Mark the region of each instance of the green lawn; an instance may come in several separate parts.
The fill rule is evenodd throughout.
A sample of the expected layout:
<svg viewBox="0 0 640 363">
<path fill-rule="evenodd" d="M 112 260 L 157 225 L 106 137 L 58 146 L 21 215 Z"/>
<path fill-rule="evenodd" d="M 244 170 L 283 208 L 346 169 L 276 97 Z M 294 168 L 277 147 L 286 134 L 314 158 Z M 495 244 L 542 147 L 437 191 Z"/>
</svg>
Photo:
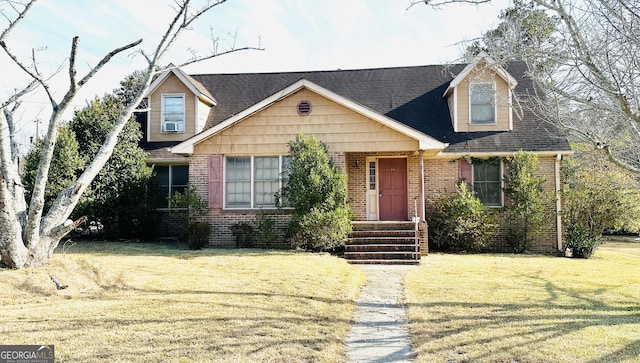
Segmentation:
<svg viewBox="0 0 640 363">
<path fill-rule="evenodd" d="M 408 274 L 406 281 L 408 316 L 419 362 L 638 362 L 640 358 L 640 243 L 618 242 L 605 243 L 589 260 L 552 257 L 517 255 L 466 255 L 432 254 L 423 260 L 420 266 Z"/>
<path fill-rule="evenodd" d="M 192 251 L 166 244 L 80 242 L 63 253 L 59 251 L 51 264 L 41 269 L 0 270 L 0 344 L 55 344 L 56 362 L 260 362 L 328 362 L 345 361 L 343 341 L 349 331 L 358 291 L 364 280 L 364 272 L 330 255 L 256 250 L 214 250 Z M 48 272 L 70 286 L 58 292 L 48 276 Z"/>
</svg>

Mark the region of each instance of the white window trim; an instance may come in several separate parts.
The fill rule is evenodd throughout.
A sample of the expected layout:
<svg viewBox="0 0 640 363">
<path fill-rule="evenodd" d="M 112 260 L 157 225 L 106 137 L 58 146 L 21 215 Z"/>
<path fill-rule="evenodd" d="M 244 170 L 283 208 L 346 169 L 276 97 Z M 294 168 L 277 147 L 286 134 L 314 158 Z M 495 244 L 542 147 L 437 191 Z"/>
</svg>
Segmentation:
<svg viewBox="0 0 640 363">
<path fill-rule="evenodd" d="M 453 98 L 453 110 L 452 121 L 454 129 L 454 132 L 458 132 L 458 87 L 454 87 L 452 96 Z M 469 111 L 470 113 L 470 108 Z"/>
<path fill-rule="evenodd" d="M 469 83 L 468 94 L 468 119 L 469 125 L 478 126 L 493 125 L 497 125 L 497 94 L 496 85 L 495 81 L 477 81 Z M 472 115 L 472 107 L 471 98 L 472 90 L 473 86 L 482 84 L 491 84 L 493 91 L 493 97 L 494 119 L 492 123 L 481 123 L 473 122 Z"/>
<path fill-rule="evenodd" d="M 481 202 L 487 206 L 487 207 L 492 208 L 500 208 L 504 207 L 504 189 L 503 191 L 505 181 L 504 180 L 504 163 L 501 157 L 499 160 L 500 164 L 499 178 L 500 186 L 500 201 L 498 205 L 492 205 Z M 475 170 L 474 172 L 475 165 L 471 162 L 472 169 L 471 171 L 472 187 L 475 194 Z"/>
<path fill-rule="evenodd" d="M 161 106 L 160 113 L 161 119 L 160 128 L 160 132 L 165 134 L 169 134 L 178 133 L 178 134 L 185 133 L 186 127 L 186 97 L 185 93 L 165 93 L 161 95 Z M 165 99 L 167 97 L 178 97 L 176 96 L 182 97 L 183 103 L 182 127 L 182 131 L 166 131 L 165 128 L 165 111 L 164 113 Z"/>
<path fill-rule="evenodd" d="M 255 176 L 255 172 L 254 163 L 255 157 L 279 157 L 279 175 L 282 175 L 283 169 L 283 158 L 290 155 L 225 155 L 223 162 L 223 187 L 222 185 L 223 210 L 274 210 L 279 208 L 276 206 L 270 207 L 259 206 L 255 206 L 255 192 L 254 188 Z M 250 206 L 246 207 L 228 207 L 226 195 L 227 173 L 226 166 L 227 166 L 227 157 L 250 157 Z M 279 190 L 282 190 L 282 178 L 279 178 Z M 282 209 L 289 209 L 287 206 Z"/>
</svg>

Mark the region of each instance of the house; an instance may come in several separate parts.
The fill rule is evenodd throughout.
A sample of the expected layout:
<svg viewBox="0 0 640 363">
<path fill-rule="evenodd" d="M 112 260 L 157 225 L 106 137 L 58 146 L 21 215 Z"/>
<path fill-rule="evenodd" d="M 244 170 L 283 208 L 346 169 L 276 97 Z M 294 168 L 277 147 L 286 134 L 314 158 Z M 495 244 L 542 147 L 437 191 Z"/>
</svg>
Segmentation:
<svg viewBox="0 0 640 363">
<path fill-rule="evenodd" d="M 314 135 L 326 144 L 332 159 L 346 172 L 351 205 L 357 222 L 420 221 L 423 228 L 430 199 L 455 192 L 455 185 L 462 178 L 471 184 L 482 201 L 491 207 L 500 208 L 506 203 L 501 189 L 504 166 L 501 159 L 521 150 L 537 153 L 546 181 L 544 187 L 552 192 L 560 189 L 560 167 L 563 157 L 571 154 L 570 146 L 560 130 L 540 119 L 528 107 L 528 95 L 535 93 L 534 84 L 525 74 L 525 64 L 515 62 L 501 67 L 485 54 L 469 64 L 416 66 L 370 69 L 301 72 L 189 75 L 175 67 L 170 67 L 155 79 L 149 91 L 143 122 L 148 161 L 156 166 L 166 193 L 183 190 L 189 182 L 209 203 L 208 221 L 215 230 L 209 242 L 216 246 L 231 246 L 235 244 L 228 226 L 242 221 L 253 222 L 258 213 L 267 213 L 283 231 L 289 219 L 289 211 L 276 209 L 274 193 L 281 187 L 280 174 L 287 165 L 287 142 L 299 134 Z M 543 236 L 532 248 L 537 253 L 556 253 L 562 249 L 560 199 L 548 209 L 552 220 Z M 421 227 L 422 253 L 427 251 L 425 232 Z M 496 249 L 507 248 L 503 236 L 496 241 Z"/>
</svg>

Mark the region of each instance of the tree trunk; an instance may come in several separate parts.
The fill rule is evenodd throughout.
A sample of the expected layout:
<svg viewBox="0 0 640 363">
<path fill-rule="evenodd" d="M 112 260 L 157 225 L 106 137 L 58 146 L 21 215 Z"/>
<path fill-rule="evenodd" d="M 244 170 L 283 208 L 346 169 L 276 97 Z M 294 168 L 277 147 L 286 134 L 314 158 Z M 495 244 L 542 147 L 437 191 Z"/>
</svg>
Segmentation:
<svg viewBox="0 0 640 363">
<path fill-rule="evenodd" d="M 8 208 L 2 208 L 0 214 L 0 263 L 11 268 L 20 268 L 28 266 L 29 255 L 29 251 L 22 242 L 22 227 L 15 217 L 15 215 L 9 212 Z M 4 190 L 4 182 L 2 187 Z"/>
</svg>

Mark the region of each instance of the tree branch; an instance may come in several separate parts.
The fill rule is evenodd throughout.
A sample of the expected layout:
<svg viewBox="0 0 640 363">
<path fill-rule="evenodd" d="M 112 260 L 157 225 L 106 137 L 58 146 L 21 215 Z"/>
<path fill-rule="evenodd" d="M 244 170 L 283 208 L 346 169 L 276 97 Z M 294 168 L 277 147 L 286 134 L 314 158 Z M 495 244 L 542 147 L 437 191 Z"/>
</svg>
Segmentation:
<svg viewBox="0 0 640 363">
<path fill-rule="evenodd" d="M 433 8 L 440 8 L 452 4 L 464 4 L 477 5 L 489 3 L 492 1 L 490 0 L 418 0 L 420 1 L 411 0 L 409 6 L 405 9 L 408 10 L 414 6 L 420 4 L 424 4 Z"/>
<path fill-rule="evenodd" d="M 124 51 L 128 50 L 137 46 L 142 43 L 143 39 L 139 39 L 135 41 L 113 50 L 106 54 L 78 83 L 78 86 L 81 87 L 87 82 L 101 69 L 116 55 Z"/>
<path fill-rule="evenodd" d="M 30 0 L 25 6 L 23 10 L 21 11 L 17 11 L 18 15 L 15 20 L 11 21 L 10 21 L 9 25 L 0 35 L 0 42 L 3 42 L 4 40 L 9 34 L 16 26 L 25 16 L 32 7 L 35 4 L 36 0 Z M 15 11 L 15 6 L 12 6 L 14 9 Z"/>
<path fill-rule="evenodd" d="M 177 67 L 182 67 L 199 62 L 207 60 L 228 54 L 241 51 L 250 50 L 257 50 L 261 51 L 265 49 L 264 48 L 258 47 L 251 47 L 248 46 L 240 48 L 236 48 L 221 52 L 202 57 L 193 58 L 190 60 L 182 63 Z"/>
<path fill-rule="evenodd" d="M 69 84 L 70 84 L 69 88 L 69 92 L 74 94 L 77 92 L 76 75 L 75 63 L 77 54 L 77 49 L 79 40 L 79 36 L 73 36 L 72 43 L 70 51 L 69 66 Z"/>
<path fill-rule="evenodd" d="M 601 146 L 601 148 L 605 150 L 606 154 L 611 162 L 615 164 L 615 165 L 624 169 L 629 170 L 635 173 L 640 173 L 640 168 L 638 168 L 617 158 L 611 150 L 610 146 L 606 144 Z"/>
<path fill-rule="evenodd" d="M 36 80 L 32 80 L 29 84 L 22 89 L 18 91 L 16 89 L 15 93 L 10 96 L 0 104 L 0 108 L 5 108 L 9 106 L 9 105 L 13 103 L 17 103 L 20 98 L 34 90 L 38 85 L 40 83 Z M 15 111 L 15 106 L 12 111 L 12 112 Z"/>
</svg>

